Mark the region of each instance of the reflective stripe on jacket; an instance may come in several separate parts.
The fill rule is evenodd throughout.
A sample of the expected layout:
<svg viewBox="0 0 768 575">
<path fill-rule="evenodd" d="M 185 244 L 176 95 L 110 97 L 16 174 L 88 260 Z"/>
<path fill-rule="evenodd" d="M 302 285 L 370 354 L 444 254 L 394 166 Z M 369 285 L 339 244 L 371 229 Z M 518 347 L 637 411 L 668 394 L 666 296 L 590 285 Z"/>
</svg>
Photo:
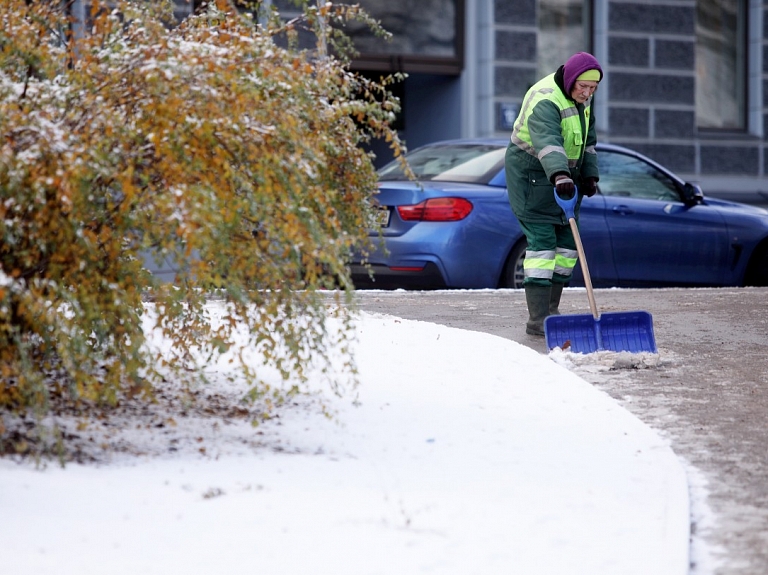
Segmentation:
<svg viewBox="0 0 768 575">
<path fill-rule="evenodd" d="M 568 173 L 579 187 L 584 178 L 591 177 L 599 178 L 595 145 L 597 140 L 590 99 L 586 105 L 579 104 L 565 96 L 556 73 L 548 76 L 536 83 L 526 94 L 507 149 L 505 162 L 506 180 L 510 204 L 517 218 L 533 223 L 547 223 L 568 225 L 563 211 L 553 200 L 553 178 L 558 173 Z M 575 214 L 578 222 L 581 200 L 575 206 Z"/>
<path fill-rule="evenodd" d="M 513 131 L 511 138 L 512 143 L 543 162 L 547 154 L 558 153 L 566 156 L 569 168 L 577 167 L 585 151 L 586 141 L 586 131 L 591 113 L 591 99 L 584 107 L 584 122 L 574 101 L 567 99 L 555 82 L 554 74 L 550 74 L 535 84 L 527 93 Z M 560 114 L 563 145 L 549 145 L 537 150 L 532 142 L 528 126 L 529 116 L 528 111 L 532 111 L 539 102 L 544 99 L 551 101 L 558 107 Z"/>
</svg>

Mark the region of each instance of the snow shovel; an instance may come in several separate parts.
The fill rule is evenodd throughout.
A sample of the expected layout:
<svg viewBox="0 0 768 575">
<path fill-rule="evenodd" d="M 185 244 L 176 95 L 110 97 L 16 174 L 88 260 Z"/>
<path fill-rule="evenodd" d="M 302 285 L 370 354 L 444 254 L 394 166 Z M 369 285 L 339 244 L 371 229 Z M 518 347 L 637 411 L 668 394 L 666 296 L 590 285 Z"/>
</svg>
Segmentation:
<svg viewBox="0 0 768 575">
<path fill-rule="evenodd" d="M 549 349 L 559 347 L 577 353 L 590 353 L 601 350 L 630 352 L 635 353 L 646 352 L 657 353 L 651 314 L 645 311 L 598 313 L 586 259 L 575 217 L 574 209 L 578 199 L 577 191 L 569 201 L 561 198 L 555 189 L 555 200 L 564 211 L 569 221 L 576 244 L 592 315 L 556 315 L 545 317 L 544 326 L 546 343 Z"/>
</svg>

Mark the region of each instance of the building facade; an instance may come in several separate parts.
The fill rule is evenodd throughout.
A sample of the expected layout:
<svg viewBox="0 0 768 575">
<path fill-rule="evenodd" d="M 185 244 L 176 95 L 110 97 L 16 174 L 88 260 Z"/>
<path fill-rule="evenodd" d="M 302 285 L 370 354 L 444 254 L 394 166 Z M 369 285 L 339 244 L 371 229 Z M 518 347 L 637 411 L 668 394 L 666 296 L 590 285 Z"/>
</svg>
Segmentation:
<svg viewBox="0 0 768 575">
<path fill-rule="evenodd" d="M 594 101 L 600 141 L 624 145 L 646 154 L 707 190 L 768 191 L 768 155 L 766 117 L 768 102 L 766 45 L 768 38 L 768 11 L 761 0 L 596 0 L 584 4 L 581 19 L 571 16 L 570 38 L 577 34 L 575 27 L 586 22 L 586 40 L 583 46 L 598 58 L 606 74 Z M 542 7 L 567 3 L 542 0 L 474 0 L 489 33 L 479 33 L 475 40 L 493 59 L 487 74 L 494 79 L 476 99 L 482 107 L 493 106 L 492 121 L 479 115 L 472 128 L 476 134 L 503 134 L 524 93 L 540 69 L 542 38 L 552 33 L 542 15 Z M 493 36 L 492 44 L 485 47 L 490 32 Z M 562 61 L 569 54 L 561 51 L 558 55 Z"/>
<path fill-rule="evenodd" d="M 356 0 L 394 35 L 391 42 L 383 42 L 355 27 L 348 29 L 361 53 L 352 67 L 365 74 L 404 72 L 409 75 L 397 91 L 404 105 L 398 128 L 410 149 L 435 140 L 465 137 L 508 137 L 526 90 L 541 77 L 553 71 L 577 50 L 591 51 L 600 61 L 605 73 L 594 102 L 599 140 L 637 149 L 708 191 L 761 192 L 768 196 L 768 4 L 761 0 Z M 296 14 L 292 0 L 262 0 L 277 7 L 286 18 Z M 380 165 L 389 160 L 386 146 L 375 150 Z"/>
</svg>

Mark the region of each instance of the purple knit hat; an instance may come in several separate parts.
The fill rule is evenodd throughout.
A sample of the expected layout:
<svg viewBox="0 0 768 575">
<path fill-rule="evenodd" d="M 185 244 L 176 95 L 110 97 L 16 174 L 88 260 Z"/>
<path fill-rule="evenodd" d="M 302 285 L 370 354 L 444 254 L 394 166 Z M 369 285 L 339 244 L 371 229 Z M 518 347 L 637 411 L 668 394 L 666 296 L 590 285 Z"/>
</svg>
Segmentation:
<svg viewBox="0 0 768 575">
<path fill-rule="evenodd" d="M 600 72 L 601 81 L 603 77 L 603 71 L 595 57 L 588 53 L 584 52 L 578 52 L 568 59 L 564 66 L 564 84 L 567 94 L 571 93 L 577 78 L 586 71 L 594 69 Z"/>
</svg>

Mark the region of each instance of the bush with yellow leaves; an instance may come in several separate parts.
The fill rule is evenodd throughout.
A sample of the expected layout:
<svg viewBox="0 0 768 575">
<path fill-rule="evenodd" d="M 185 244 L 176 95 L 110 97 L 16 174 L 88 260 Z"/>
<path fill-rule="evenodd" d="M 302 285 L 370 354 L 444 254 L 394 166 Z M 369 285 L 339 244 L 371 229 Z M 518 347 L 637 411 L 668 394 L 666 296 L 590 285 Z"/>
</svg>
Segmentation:
<svg viewBox="0 0 768 575">
<path fill-rule="evenodd" d="M 326 300 L 319 290 L 332 287 L 341 299 L 353 291 L 345 265 L 351 250 L 365 250 L 377 175 L 363 144 L 373 137 L 387 139 L 398 157 L 404 148 L 390 126 L 399 107 L 383 80 L 375 83 L 350 72 L 334 23 L 349 17 L 367 19 L 355 6 L 305 6 L 303 18 L 285 24 L 273 13 L 256 16 L 223 0 L 211 2 L 203 13 L 170 24 L 170 3 L 138 1 L 92 2 L 81 34 L 61 10 L 66 3 L 5 0 L 0 7 L 0 388 L 0 411 L 46 413 L 54 396 L 99 404 L 115 403 L 126 393 L 150 398 L 159 378 L 157 358 L 148 353 L 142 323 L 151 300 L 158 326 L 173 343 L 173 359 L 163 365 L 184 374 L 195 364 L 190 349 L 209 349 L 211 361 L 230 346 L 234 328 L 246 325 L 253 343 L 285 377 L 301 377 L 308 358 L 327 358 L 325 339 Z M 178 265 L 176 281 L 164 285 L 145 270 L 141 253 L 152 253 Z M 228 301 L 229 316 L 215 330 L 204 316 L 204 304 L 213 295 Z M 292 392 L 259 387 L 258 374 L 246 369 L 254 394 L 274 403 Z M 319 48 L 301 49 L 291 40 L 302 23 L 317 34 Z"/>
</svg>

